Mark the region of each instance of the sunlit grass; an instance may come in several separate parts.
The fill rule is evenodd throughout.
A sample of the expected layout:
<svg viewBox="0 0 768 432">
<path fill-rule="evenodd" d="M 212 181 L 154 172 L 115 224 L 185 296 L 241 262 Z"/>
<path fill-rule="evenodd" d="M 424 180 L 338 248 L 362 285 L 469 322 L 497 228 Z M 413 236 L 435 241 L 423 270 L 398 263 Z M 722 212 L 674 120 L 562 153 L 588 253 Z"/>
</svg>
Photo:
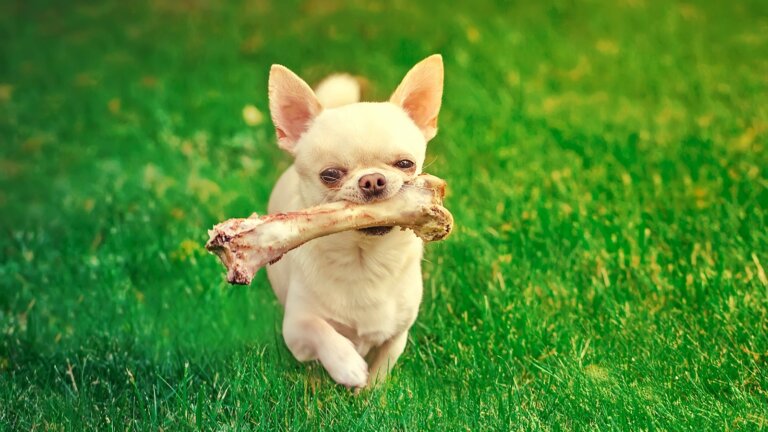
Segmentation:
<svg viewBox="0 0 768 432">
<path fill-rule="evenodd" d="M 191 1 L 70 3 L 6 2 L 0 5 L 0 425 L 6 429 L 291 429 L 329 430 L 732 429 L 768 428 L 768 234 L 765 228 L 768 199 L 768 8 L 760 1 L 725 4 L 633 1 L 504 5 L 486 1 L 469 5 L 360 2 L 246 3 Z M 320 367 L 297 364 L 283 345 L 280 330 L 281 313 L 262 271 L 250 287 L 228 287 L 220 264 L 202 248 L 208 227 L 222 219 L 264 211 L 273 182 L 291 161 L 277 149 L 267 111 L 266 80 L 270 63 L 283 63 L 313 82 L 338 69 L 366 76 L 370 97 L 384 100 L 410 66 L 435 51 L 446 61 L 446 90 L 438 137 L 430 144 L 427 170 L 449 181 L 448 206 L 458 221 L 450 240 L 427 246 L 424 303 L 406 351 L 387 387 L 357 396 L 333 384 Z"/>
</svg>

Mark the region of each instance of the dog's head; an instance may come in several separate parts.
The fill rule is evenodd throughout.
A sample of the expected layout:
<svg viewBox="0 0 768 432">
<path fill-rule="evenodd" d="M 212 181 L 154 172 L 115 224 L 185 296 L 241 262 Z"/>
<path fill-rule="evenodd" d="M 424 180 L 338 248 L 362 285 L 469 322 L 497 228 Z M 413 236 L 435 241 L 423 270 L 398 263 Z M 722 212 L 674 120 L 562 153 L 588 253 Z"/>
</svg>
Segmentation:
<svg viewBox="0 0 768 432">
<path fill-rule="evenodd" d="M 409 71 L 388 102 L 374 103 L 354 103 L 334 108 L 324 109 L 313 91 L 303 80 L 286 68 L 278 65 L 272 66 L 269 82 L 270 111 L 277 133 L 279 147 L 295 156 L 294 166 L 300 177 L 300 193 L 307 206 L 342 200 L 358 203 L 387 199 L 400 190 L 404 182 L 420 174 L 424 163 L 427 142 L 436 135 L 443 85 L 443 64 L 440 55 L 434 55 L 420 62 Z"/>
</svg>

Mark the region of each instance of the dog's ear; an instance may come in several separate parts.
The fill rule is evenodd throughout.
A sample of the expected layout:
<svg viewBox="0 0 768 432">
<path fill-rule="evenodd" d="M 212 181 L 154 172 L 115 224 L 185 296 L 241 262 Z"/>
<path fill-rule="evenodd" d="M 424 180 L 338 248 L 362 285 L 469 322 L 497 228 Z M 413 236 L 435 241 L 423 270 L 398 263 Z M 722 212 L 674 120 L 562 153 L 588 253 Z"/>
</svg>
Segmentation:
<svg viewBox="0 0 768 432">
<path fill-rule="evenodd" d="M 278 139 L 278 147 L 294 155 L 295 146 L 301 135 L 308 129 L 311 122 L 321 111 L 322 107 L 311 88 L 301 78 L 285 67 L 280 65 L 272 65 L 270 72 L 268 90 L 270 111 Z"/>
<path fill-rule="evenodd" d="M 404 109 L 415 123 L 421 130 L 427 141 L 434 137 L 437 131 L 437 120 L 440 108 L 443 89 L 443 63 L 441 55 L 435 54 L 421 61 L 410 70 L 391 97 L 389 101 Z"/>
</svg>

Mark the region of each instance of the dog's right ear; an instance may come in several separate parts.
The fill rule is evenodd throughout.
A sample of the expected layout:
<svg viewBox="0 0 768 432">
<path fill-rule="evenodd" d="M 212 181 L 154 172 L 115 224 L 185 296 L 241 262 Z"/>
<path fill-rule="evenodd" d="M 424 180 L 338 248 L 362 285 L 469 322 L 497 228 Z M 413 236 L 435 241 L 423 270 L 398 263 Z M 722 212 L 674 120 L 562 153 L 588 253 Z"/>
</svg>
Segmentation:
<svg viewBox="0 0 768 432">
<path fill-rule="evenodd" d="M 289 153 L 294 154 L 295 146 L 299 138 L 309 127 L 312 121 L 321 111 L 322 107 L 311 88 L 301 78 L 285 67 L 280 65 L 272 65 L 270 72 L 268 90 L 270 111 L 278 139 L 278 146 Z"/>
<path fill-rule="evenodd" d="M 441 55 L 435 54 L 423 60 L 414 66 L 406 75 L 389 100 L 403 109 L 420 129 L 427 141 L 431 140 L 437 132 L 437 120 L 440 109 L 443 90 L 444 69 Z"/>
</svg>

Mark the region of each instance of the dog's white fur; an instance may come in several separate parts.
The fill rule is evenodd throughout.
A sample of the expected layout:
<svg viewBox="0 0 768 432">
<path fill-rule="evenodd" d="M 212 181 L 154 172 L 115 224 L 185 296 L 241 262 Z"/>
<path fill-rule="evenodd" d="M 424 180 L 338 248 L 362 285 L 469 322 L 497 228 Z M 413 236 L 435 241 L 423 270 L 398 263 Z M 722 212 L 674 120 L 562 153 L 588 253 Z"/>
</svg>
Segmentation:
<svg viewBox="0 0 768 432">
<path fill-rule="evenodd" d="M 382 236 L 371 236 L 354 230 L 316 239 L 290 252 L 266 270 L 275 294 L 284 307 L 283 335 L 288 348 L 299 361 L 319 360 L 337 384 L 358 388 L 382 381 L 404 350 L 409 330 L 416 318 L 422 295 L 421 261 L 423 244 L 411 231 L 395 229 Z M 302 80 L 285 67 L 274 64 L 270 73 L 269 88 L 270 108 L 280 147 L 295 157 L 294 164 L 281 176 L 270 196 L 269 213 L 293 211 L 330 201 L 365 202 L 358 183 L 363 175 L 377 173 L 385 176 L 387 184 L 381 200 L 396 194 L 405 182 L 422 172 L 427 142 L 435 135 L 443 88 L 443 64 L 440 55 L 432 55 L 410 70 L 387 103 L 359 103 L 359 87 L 351 76 L 334 75 L 319 86 L 317 94 Z M 347 172 L 336 187 L 329 187 L 320 180 L 320 173 L 327 168 L 342 168 Z M 393 165 L 404 159 L 413 161 L 416 166 L 408 171 Z"/>
</svg>

